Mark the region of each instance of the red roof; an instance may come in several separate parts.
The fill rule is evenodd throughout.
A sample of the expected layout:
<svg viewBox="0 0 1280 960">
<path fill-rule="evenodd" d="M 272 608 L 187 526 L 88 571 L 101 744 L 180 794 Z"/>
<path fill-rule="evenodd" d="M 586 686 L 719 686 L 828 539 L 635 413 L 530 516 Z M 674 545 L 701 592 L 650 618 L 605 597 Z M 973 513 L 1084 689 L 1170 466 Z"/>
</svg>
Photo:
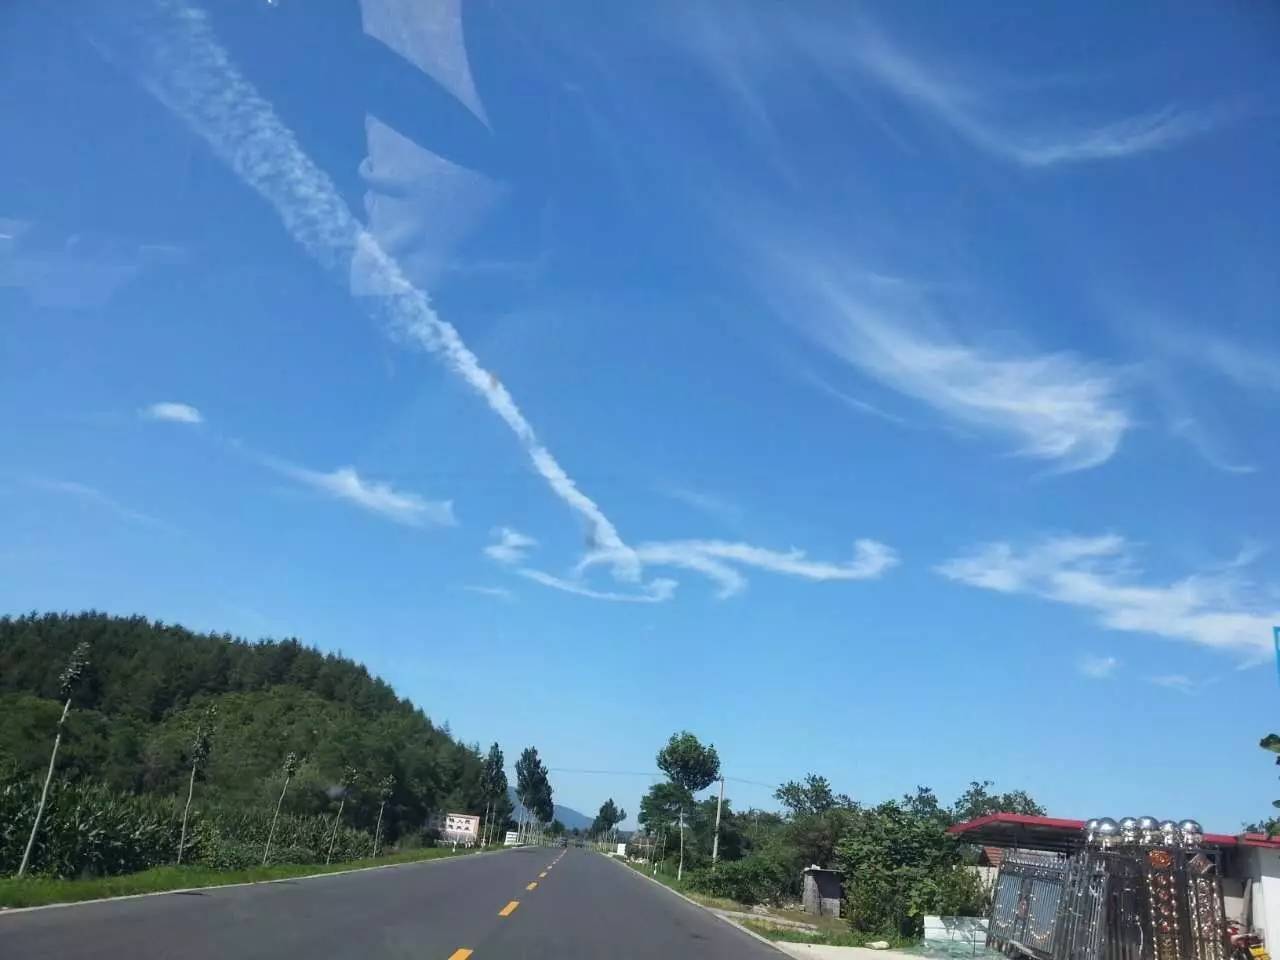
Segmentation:
<svg viewBox="0 0 1280 960">
<path fill-rule="evenodd" d="M 1035 844 L 1046 844 L 1045 849 L 1057 849 L 1080 841 L 1085 821 L 1007 813 L 996 813 L 950 826 L 947 833 L 963 836 L 980 844 L 994 846 L 1031 846 Z M 1280 849 L 1280 837 L 1269 837 L 1263 834 L 1249 833 L 1237 836 L 1222 834 L 1205 834 L 1204 843 L 1215 846 L 1232 847 L 1237 845 Z"/>
</svg>

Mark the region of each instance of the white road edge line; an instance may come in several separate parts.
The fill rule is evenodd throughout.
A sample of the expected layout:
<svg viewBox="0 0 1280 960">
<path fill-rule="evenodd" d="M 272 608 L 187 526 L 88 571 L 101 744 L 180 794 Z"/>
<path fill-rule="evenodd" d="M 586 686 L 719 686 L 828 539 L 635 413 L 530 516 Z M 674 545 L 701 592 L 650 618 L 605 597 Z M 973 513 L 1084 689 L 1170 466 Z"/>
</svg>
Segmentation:
<svg viewBox="0 0 1280 960">
<path fill-rule="evenodd" d="M 724 922 L 781 954 L 788 957 L 792 956 L 774 942 L 727 917 L 722 915 L 658 881 L 644 873 L 633 869 L 628 864 L 618 864 L 628 872 L 635 875 L 676 896 L 697 908 Z M 617 862 L 612 856 L 605 859 Z"/>
<path fill-rule="evenodd" d="M 505 851 L 495 850 L 457 856 L 439 857 L 314 874 L 310 874 L 266 880 L 250 881 L 182 888 L 77 901 L 71 901 L 23 907 L 0 907 L 0 924 L 9 915 L 44 910 L 77 907 L 103 903 L 212 890 L 217 890 L 248 886 L 339 876 L 375 870 L 383 870 L 418 865 L 451 862 L 500 853 Z"/>
</svg>

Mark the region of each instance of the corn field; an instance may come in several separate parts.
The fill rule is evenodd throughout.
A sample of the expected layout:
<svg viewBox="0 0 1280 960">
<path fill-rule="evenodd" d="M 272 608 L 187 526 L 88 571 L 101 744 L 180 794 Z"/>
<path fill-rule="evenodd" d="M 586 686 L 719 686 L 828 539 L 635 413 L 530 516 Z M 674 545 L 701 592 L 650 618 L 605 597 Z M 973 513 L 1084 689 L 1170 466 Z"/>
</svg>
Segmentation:
<svg viewBox="0 0 1280 960">
<path fill-rule="evenodd" d="M 96 783 L 53 781 L 47 808 L 34 846 L 29 871 L 34 875 L 67 878 L 128 873 L 175 862 L 181 830 L 181 805 L 177 800 L 118 793 Z M 219 869 L 238 869 L 260 864 L 271 820 L 271 811 L 225 810 L 192 811 L 183 861 Z M 19 864 L 39 799 L 40 783 L 26 779 L 0 782 L 0 874 L 12 874 Z M 271 863 L 323 863 L 333 835 L 333 815 L 280 815 L 271 852 Z M 368 856 L 373 840 L 370 832 L 339 826 L 333 849 L 334 863 Z"/>
</svg>

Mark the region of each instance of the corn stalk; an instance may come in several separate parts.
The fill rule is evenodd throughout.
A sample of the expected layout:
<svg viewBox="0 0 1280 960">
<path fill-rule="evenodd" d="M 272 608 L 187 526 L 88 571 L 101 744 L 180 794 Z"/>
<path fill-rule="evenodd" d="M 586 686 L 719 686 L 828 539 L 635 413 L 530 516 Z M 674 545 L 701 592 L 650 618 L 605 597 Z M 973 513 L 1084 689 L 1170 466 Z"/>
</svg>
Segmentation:
<svg viewBox="0 0 1280 960">
<path fill-rule="evenodd" d="M 57 727 L 53 747 L 36 814 L 17 874 L 18 879 L 23 877 L 27 870 L 34 845 L 46 808 L 48 793 L 65 724 L 71 704 L 71 696 L 75 685 L 81 677 L 88 663 L 89 643 L 81 642 L 76 646 L 68 663 L 60 677 L 60 689 L 65 701 Z"/>
</svg>

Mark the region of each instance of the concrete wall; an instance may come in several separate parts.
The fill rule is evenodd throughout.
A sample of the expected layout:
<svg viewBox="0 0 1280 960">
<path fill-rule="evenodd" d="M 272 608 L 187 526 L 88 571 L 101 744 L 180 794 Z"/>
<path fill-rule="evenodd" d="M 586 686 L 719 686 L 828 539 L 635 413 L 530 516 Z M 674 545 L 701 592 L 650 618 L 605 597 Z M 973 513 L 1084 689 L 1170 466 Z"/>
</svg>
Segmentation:
<svg viewBox="0 0 1280 960">
<path fill-rule="evenodd" d="M 1254 847 L 1249 849 L 1241 858 L 1244 876 L 1253 878 L 1252 893 L 1252 926 L 1263 933 L 1268 951 L 1274 953 L 1280 949 L 1280 851 Z"/>
</svg>

